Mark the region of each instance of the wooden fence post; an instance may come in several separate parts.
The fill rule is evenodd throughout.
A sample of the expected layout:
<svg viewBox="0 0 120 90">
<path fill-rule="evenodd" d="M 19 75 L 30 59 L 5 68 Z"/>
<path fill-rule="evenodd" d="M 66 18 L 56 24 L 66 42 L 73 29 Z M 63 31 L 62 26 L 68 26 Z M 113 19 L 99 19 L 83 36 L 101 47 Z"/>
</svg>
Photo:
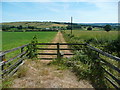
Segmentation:
<svg viewBox="0 0 120 90">
<path fill-rule="evenodd" d="M 0 69 L 1 69 L 0 75 L 1 74 L 0 78 L 3 78 L 3 72 L 2 72 L 4 69 L 4 65 L 2 64 Z M 0 60 L 1 62 L 5 61 L 5 55 L 1 56 L 0 55 Z"/>
<path fill-rule="evenodd" d="M 24 47 L 21 48 L 21 54 L 24 50 Z"/>
<path fill-rule="evenodd" d="M 2 56 L 0 56 L 0 62 L 2 62 Z"/>
<path fill-rule="evenodd" d="M 60 45 L 61 44 L 57 43 L 57 59 L 60 60 Z"/>
<path fill-rule="evenodd" d="M 24 50 L 24 47 L 21 48 L 21 54 Z M 20 58 L 22 58 L 24 56 L 22 55 Z"/>
</svg>

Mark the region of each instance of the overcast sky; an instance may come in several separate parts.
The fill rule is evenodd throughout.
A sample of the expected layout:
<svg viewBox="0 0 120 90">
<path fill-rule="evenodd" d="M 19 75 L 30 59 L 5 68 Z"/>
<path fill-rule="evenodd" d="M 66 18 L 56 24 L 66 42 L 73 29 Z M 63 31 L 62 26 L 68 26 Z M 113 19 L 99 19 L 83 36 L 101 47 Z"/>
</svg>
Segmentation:
<svg viewBox="0 0 120 90">
<path fill-rule="evenodd" d="M 74 0 L 74 3 L 73 0 L 51 0 L 44 0 L 44 2 L 40 0 L 34 0 L 34 3 L 33 0 L 2 0 L 1 5 L 2 3 L 2 22 L 6 22 L 23 21 L 54 21 L 69 22 L 70 20 L 70 18 L 72 15 L 74 23 L 75 22 L 82 23 L 105 23 L 118 22 L 118 1 L 120 0 L 96 0 L 92 1 L 88 0 Z M 62 2 L 59 2 L 60 1 Z"/>
</svg>

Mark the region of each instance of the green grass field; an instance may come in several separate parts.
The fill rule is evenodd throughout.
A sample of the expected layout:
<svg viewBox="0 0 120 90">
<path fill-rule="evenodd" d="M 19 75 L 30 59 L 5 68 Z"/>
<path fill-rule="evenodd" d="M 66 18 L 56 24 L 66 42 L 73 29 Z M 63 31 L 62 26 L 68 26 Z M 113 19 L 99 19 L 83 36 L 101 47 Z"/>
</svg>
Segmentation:
<svg viewBox="0 0 120 90">
<path fill-rule="evenodd" d="M 55 36 L 57 32 L 2 32 L 2 51 L 10 50 L 10 49 L 18 47 L 26 44 L 30 43 L 34 36 L 36 35 L 37 37 L 38 42 L 41 43 L 51 42 Z M 6 54 L 6 60 L 10 59 L 10 58 L 14 57 L 19 54 L 20 54 L 21 51 L 19 50 L 21 49 L 14 51 L 10 53 Z"/>
<path fill-rule="evenodd" d="M 13 48 L 21 46 L 25 44 L 30 43 L 30 42 L 32 39 L 34 35 L 36 35 L 38 39 L 38 41 L 42 43 L 42 42 L 46 43 L 44 42 L 50 42 L 55 36 L 57 32 L 2 32 L 2 50 L 5 51 L 3 50 L 8 50 Z"/>
<path fill-rule="evenodd" d="M 104 31 L 83 31 L 77 30 L 73 30 L 73 34 L 75 37 L 79 37 L 81 39 L 87 40 L 93 38 L 99 40 L 109 40 L 107 41 L 111 40 L 109 41 L 114 40 L 118 38 L 118 31 L 112 31 L 108 32 Z M 72 32 L 69 30 L 64 31 L 67 33 L 68 33 Z"/>
</svg>

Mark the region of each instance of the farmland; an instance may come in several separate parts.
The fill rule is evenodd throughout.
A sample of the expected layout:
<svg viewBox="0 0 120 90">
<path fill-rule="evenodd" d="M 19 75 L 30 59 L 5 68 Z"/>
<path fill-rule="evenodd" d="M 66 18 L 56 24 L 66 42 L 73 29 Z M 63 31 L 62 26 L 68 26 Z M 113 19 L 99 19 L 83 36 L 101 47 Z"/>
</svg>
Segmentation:
<svg viewBox="0 0 120 90">
<path fill-rule="evenodd" d="M 67 25 L 63 23 L 48 22 L 11 22 L 7 23 L 2 23 L 2 30 L 5 31 L 16 31 L 14 32 L 21 31 L 28 31 L 26 30 L 31 31 L 37 31 L 48 30 L 52 30 L 65 29 L 65 28 Z"/>
<path fill-rule="evenodd" d="M 73 30 L 73 33 L 72 33 L 75 37 L 79 37 L 81 39 L 87 40 L 93 38 L 99 40 L 108 40 L 109 41 L 114 40 L 118 38 L 118 31 L 112 31 L 108 32 L 104 31 L 83 31 L 77 30 Z M 69 30 L 64 31 L 68 34 L 70 34 L 71 31 Z"/>
<path fill-rule="evenodd" d="M 57 32 L 2 32 L 2 51 L 10 50 L 10 49 L 18 47 L 26 44 L 30 43 L 34 36 L 36 35 L 38 42 L 44 43 L 47 42 L 51 42 L 54 37 L 55 37 L 56 33 Z M 16 51 L 12 52 L 14 53 L 9 53 L 6 55 L 6 59 L 8 59 L 20 53 L 20 51 L 18 50 Z"/>
<path fill-rule="evenodd" d="M 30 43 L 31 39 L 32 41 L 33 36 L 35 36 L 36 35 L 39 43 L 40 42 L 49 42 L 53 39 L 56 34 L 56 32 L 2 32 L 2 38 L 3 38 L 2 42 L 3 48 L 1 49 L 6 50 L 8 50 L 13 48 L 18 47 L 25 44 Z"/>
</svg>

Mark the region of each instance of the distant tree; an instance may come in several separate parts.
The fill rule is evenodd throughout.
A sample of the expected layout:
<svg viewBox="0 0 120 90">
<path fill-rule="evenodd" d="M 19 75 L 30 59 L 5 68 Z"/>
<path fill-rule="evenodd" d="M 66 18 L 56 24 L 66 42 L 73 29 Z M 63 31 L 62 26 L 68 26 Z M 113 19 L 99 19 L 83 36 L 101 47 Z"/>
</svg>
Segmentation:
<svg viewBox="0 0 120 90">
<path fill-rule="evenodd" d="M 54 29 L 57 27 L 55 26 L 51 27 Z"/>
<path fill-rule="evenodd" d="M 88 30 L 92 30 L 92 27 L 90 26 L 86 29 Z"/>
<path fill-rule="evenodd" d="M 68 30 L 71 29 L 71 25 L 67 25 L 69 26 L 66 27 Z"/>
<path fill-rule="evenodd" d="M 105 27 L 104 25 L 104 30 L 108 32 L 112 29 L 111 25 L 106 25 Z"/>
<path fill-rule="evenodd" d="M 73 28 L 77 29 L 81 29 L 81 25 L 76 24 L 72 26 L 74 27 Z"/>
<path fill-rule="evenodd" d="M 29 29 L 35 29 L 35 27 L 33 26 L 28 26 Z"/>
<path fill-rule="evenodd" d="M 16 27 L 19 29 L 22 29 L 23 28 L 21 24 L 20 26 Z"/>
<path fill-rule="evenodd" d="M 61 27 L 61 30 L 65 30 L 67 28 L 65 27 Z"/>
<path fill-rule="evenodd" d="M 8 31 L 10 28 L 10 26 L 8 25 L 2 25 L 2 30 L 4 31 Z"/>
<path fill-rule="evenodd" d="M 17 28 L 14 26 L 10 26 L 10 28 Z"/>
</svg>

